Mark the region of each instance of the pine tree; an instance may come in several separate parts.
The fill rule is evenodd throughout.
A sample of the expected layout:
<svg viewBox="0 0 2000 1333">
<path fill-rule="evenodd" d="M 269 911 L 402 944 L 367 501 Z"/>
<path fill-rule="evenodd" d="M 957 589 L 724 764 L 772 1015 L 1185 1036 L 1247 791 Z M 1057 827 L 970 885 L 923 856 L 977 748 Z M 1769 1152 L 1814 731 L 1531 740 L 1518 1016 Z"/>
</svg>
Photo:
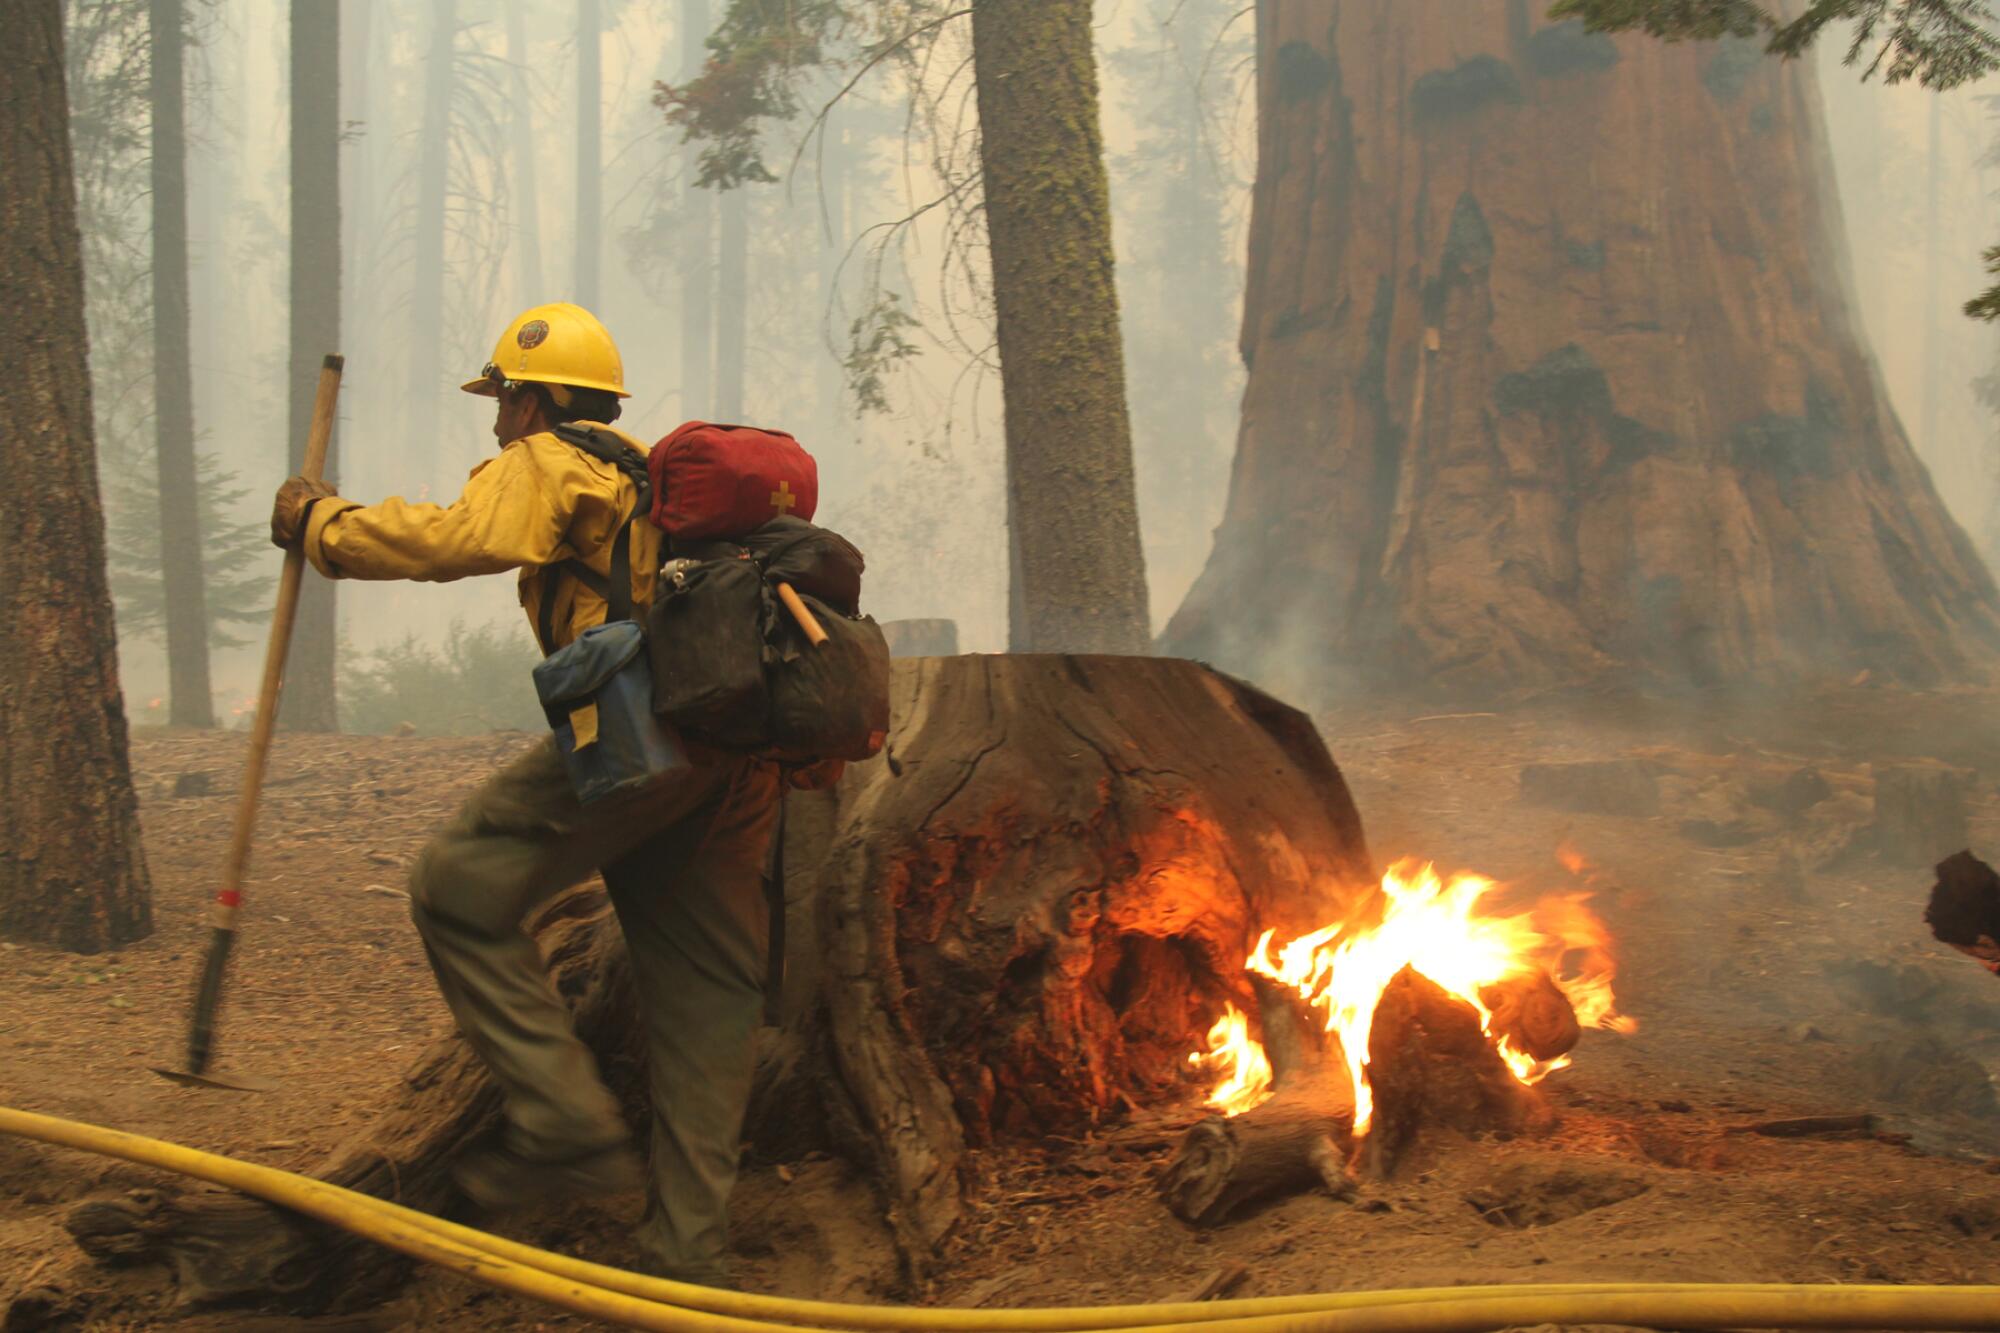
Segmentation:
<svg viewBox="0 0 2000 1333">
<path fill-rule="evenodd" d="M 0 304 L 36 336 L 20 340 L 0 407 L 0 469 L 17 480 L 0 491 L 0 680 L 0 810 L 0 934 L 81 952 L 97 952 L 142 938 L 152 929 L 150 891 L 129 767 L 126 718 L 119 683 L 113 611 L 105 574 L 105 534 L 97 484 L 81 251 L 66 99 L 62 12 L 58 0 L 8 0 L 0 14 L 10 48 L 0 67 L 0 285 Z"/>
<path fill-rule="evenodd" d="M 198 518 L 204 535 L 199 555 L 201 577 L 209 596 L 206 635 L 209 649 L 238 648 L 254 643 L 269 620 L 273 585 L 270 575 L 275 556 L 265 522 L 238 520 L 252 494 L 233 472 L 223 469 L 214 453 L 196 457 Z M 110 587 L 117 604 L 120 631 L 128 639 L 161 639 L 166 631 L 167 609 L 158 547 L 145 529 L 111 526 L 107 532 Z M 142 471 L 108 472 L 103 480 L 107 512 L 140 513 L 158 510 L 158 489 L 150 473 Z"/>
<path fill-rule="evenodd" d="M 186 18 L 182 0 L 151 0 L 149 25 L 152 53 L 150 86 L 152 238 L 152 314 L 156 473 L 160 539 L 158 551 L 168 674 L 169 718 L 176 725 L 206 728 L 214 725 L 208 652 L 211 628 L 204 579 L 202 507 L 198 502 L 192 391 L 184 63 Z"/>
<path fill-rule="evenodd" d="M 981 170 L 996 336 L 1005 408 L 1015 648 L 1027 651 L 1144 652 L 1148 645 L 1145 567 L 1139 537 L 1089 0 L 976 0 L 970 7 Z M 916 49 L 967 11 L 926 3 L 898 5 L 889 13 L 833 0 L 782 8 L 735 0 L 710 43 L 713 55 L 704 76 L 681 88 L 661 88 L 658 101 L 689 138 L 703 140 L 700 182 L 725 187 L 775 179 L 761 155 L 761 126 L 797 114 L 809 75 L 845 58 L 832 49 L 868 32 L 860 59 L 873 64 Z"/>
</svg>

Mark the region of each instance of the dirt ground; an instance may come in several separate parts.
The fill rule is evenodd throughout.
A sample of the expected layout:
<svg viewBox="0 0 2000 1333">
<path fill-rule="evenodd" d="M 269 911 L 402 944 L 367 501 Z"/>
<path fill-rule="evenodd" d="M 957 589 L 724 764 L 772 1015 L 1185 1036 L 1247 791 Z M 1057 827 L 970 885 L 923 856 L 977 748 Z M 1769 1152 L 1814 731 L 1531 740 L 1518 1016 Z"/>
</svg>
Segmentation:
<svg viewBox="0 0 2000 1333">
<path fill-rule="evenodd" d="M 2000 1282 L 2000 1126 L 1990 1076 L 2000 1069 L 2000 981 L 1930 940 L 1921 919 L 1930 873 L 1871 849 L 1873 767 L 1892 760 L 1932 760 L 1978 769 L 1970 832 L 1974 850 L 2000 853 L 2000 698 L 1899 693 L 1863 686 L 1771 707 L 1571 700 L 1450 714 L 1353 708 L 1321 717 L 1321 728 L 1353 787 L 1378 865 L 1411 854 L 1532 888 L 1568 886 L 1556 852 L 1565 845 L 1587 859 L 1621 955 L 1620 1006 L 1640 1021 L 1637 1034 L 1587 1033 L 1573 1067 L 1544 1085 L 1563 1122 L 1544 1140 L 1430 1142 L 1393 1181 L 1348 1202 L 1302 1194 L 1205 1233 L 1173 1220 L 1150 1185 L 1195 1108 L 1161 1107 L 1086 1141 L 984 1154 L 976 1208 L 915 1300 L 954 1305 L 1082 1304 L 1493 1281 L 1670 1280 Z M 0 945 L 0 1103 L 125 1128 L 280 1167 L 305 1168 L 351 1131 L 421 1047 L 448 1026 L 399 893 L 405 864 L 464 789 L 529 738 L 282 737 L 276 749 L 224 1025 L 224 1065 L 279 1079 L 278 1091 L 253 1097 L 182 1089 L 145 1072 L 177 1052 L 242 758 L 242 735 L 138 734 L 133 746 L 159 927 L 144 943 L 97 958 Z M 581 1322 L 428 1274 L 382 1311 L 337 1321 L 178 1311 L 163 1270 L 106 1271 L 81 1259 L 59 1227 L 64 1209 L 86 1195 L 160 1183 L 149 1171 L 0 1139 L 0 1310 L 19 1292 L 50 1285 L 78 1296 L 95 1328 L 462 1328 L 578 1326 Z M 820 1160 L 748 1171 L 739 1192 L 733 1242 L 744 1286 L 795 1295 L 878 1300 L 895 1291 L 887 1238 L 844 1164 Z M 1526 802 L 1519 773 L 1530 764 L 1624 759 L 1652 783 L 1621 815 Z M 638 1201 L 504 1222 L 509 1235 L 616 1263 L 625 1260 Z M 1875 1137 L 1791 1140 L 1738 1132 L 1763 1118 L 1866 1111 L 1882 1117 Z M 1803 766 L 1816 767 L 1830 793 L 1795 821 L 1770 807 L 1773 791 Z M 1620 799 L 1605 782 L 1588 782 L 1583 802 Z"/>
</svg>

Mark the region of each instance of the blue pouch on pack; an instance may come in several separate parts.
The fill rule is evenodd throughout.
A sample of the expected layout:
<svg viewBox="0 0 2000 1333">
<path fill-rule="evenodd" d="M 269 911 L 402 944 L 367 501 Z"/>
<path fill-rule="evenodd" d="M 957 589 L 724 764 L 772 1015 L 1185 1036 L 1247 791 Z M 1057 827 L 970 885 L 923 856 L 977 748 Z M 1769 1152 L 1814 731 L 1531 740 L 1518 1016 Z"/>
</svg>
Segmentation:
<svg viewBox="0 0 2000 1333">
<path fill-rule="evenodd" d="M 691 766 L 678 738 L 653 714 L 652 683 L 641 626 L 623 619 L 592 628 L 536 666 L 533 673 L 538 696 L 579 800 L 585 805 L 647 785 Z"/>
</svg>

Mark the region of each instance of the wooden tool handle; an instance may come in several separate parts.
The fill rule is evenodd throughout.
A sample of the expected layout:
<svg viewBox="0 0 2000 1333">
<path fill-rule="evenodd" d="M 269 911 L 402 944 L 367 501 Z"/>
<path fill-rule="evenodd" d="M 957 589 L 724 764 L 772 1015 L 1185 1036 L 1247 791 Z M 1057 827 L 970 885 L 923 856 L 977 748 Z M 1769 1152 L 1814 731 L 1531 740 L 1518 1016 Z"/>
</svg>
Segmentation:
<svg viewBox="0 0 2000 1333">
<path fill-rule="evenodd" d="M 776 584 L 779 599 L 803 631 L 811 645 L 816 648 L 827 642 L 829 636 L 816 617 L 790 585 L 781 582 Z"/>
<path fill-rule="evenodd" d="M 211 921 L 219 929 L 234 930 L 269 749 L 276 722 L 285 666 L 303 580 L 305 557 L 301 546 L 293 546 L 285 555 L 250 738 L 244 775 L 221 887 L 217 894 Z M 344 362 L 340 355 L 327 355 L 319 378 L 301 475 L 313 480 L 321 480 L 329 447 Z"/>
<path fill-rule="evenodd" d="M 305 562 L 302 546 L 286 551 L 251 733 L 244 775 L 222 882 L 212 905 L 210 941 L 199 982 L 191 1023 L 186 1068 L 173 1074 L 201 1079 L 212 1055 L 215 1021 L 242 898 L 241 892 L 268 753 L 275 726 L 286 658 L 297 609 Z M 302 475 L 314 480 L 321 479 L 329 446 L 344 361 L 339 355 L 329 355 L 323 360 L 306 447 Z"/>
</svg>

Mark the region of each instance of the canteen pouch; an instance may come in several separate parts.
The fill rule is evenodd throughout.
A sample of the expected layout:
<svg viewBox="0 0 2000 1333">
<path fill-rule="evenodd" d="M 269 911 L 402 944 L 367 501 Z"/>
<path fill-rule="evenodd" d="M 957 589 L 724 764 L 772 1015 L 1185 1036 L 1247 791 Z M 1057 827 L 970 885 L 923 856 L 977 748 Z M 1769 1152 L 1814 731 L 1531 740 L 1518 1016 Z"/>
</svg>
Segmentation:
<svg viewBox="0 0 2000 1333">
<path fill-rule="evenodd" d="M 772 595 L 756 563 L 737 552 L 716 558 L 675 560 L 662 569 L 647 616 L 647 636 L 651 665 L 653 709 L 671 728 L 725 748 L 756 750 L 769 741 L 768 700 L 765 673 L 767 636 L 775 613 Z"/>
<path fill-rule="evenodd" d="M 845 615 L 817 597 L 801 594 L 801 599 L 828 635 L 826 643 L 811 647 L 789 615 L 783 615 L 777 642 L 779 661 L 770 673 L 769 705 L 772 745 L 782 754 L 813 759 L 867 760 L 880 751 L 888 733 L 890 656 L 883 632 L 871 617 Z"/>
<path fill-rule="evenodd" d="M 652 681 L 645 652 L 645 634 L 637 623 L 620 620 L 591 628 L 535 666 L 533 676 L 539 699 L 579 802 L 589 804 L 646 786 L 692 766 L 676 735 L 654 714 Z"/>
</svg>

